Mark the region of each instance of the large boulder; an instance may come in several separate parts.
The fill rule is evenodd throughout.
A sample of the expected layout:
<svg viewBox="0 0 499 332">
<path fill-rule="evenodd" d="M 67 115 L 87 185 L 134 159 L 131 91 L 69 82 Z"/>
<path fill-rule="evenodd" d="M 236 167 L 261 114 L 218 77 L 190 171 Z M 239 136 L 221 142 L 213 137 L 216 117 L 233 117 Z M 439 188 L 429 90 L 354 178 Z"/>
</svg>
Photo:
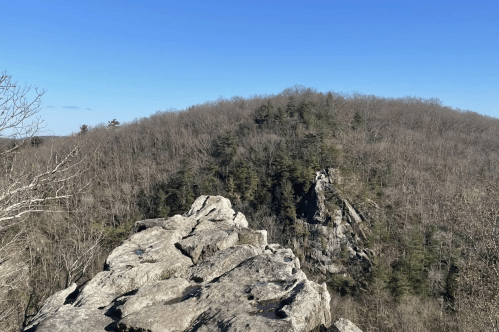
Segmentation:
<svg viewBox="0 0 499 332">
<path fill-rule="evenodd" d="M 101 272 L 86 284 L 78 288 L 73 285 L 49 298 L 24 331 L 68 331 L 151 331 L 307 331 L 331 325 L 330 306 L 330 297 L 325 284 L 320 285 L 307 279 L 300 267 L 300 263 L 291 250 L 275 244 L 267 244 L 266 232 L 247 229 L 248 224 L 244 215 L 233 211 L 229 200 L 219 196 L 200 196 L 184 216 L 178 215 L 168 219 L 143 220 L 135 224 L 137 232 L 115 249 L 107 258 L 105 271 Z"/>
</svg>

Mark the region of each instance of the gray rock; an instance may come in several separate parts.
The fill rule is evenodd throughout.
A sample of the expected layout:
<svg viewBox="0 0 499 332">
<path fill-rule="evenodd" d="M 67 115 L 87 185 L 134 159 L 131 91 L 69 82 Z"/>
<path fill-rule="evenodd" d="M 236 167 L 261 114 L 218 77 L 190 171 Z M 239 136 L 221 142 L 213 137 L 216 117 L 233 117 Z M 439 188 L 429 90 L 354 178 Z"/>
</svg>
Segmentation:
<svg viewBox="0 0 499 332">
<path fill-rule="evenodd" d="M 69 287 L 54 294 L 46 300 L 43 306 L 36 316 L 26 328 L 27 331 L 34 326 L 38 325 L 42 321 L 46 320 L 59 310 L 64 304 L 69 295 L 75 291 L 77 287 L 76 283 L 72 283 Z"/>
<path fill-rule="evenodd" d="M 182 231 L 165 230 L 159 227 L 153 227 L 133 235 L 120 246 L 114 249 L 108 257 L 106 262 L 109 270 L 98 273 L 95 277 L 84 286 L 75 302 L 77 306 L 99 307 L 106 306 L 117 297 L 125 293 L 133 291 L 146 283 L 156 281 L 167 275 L 173 274 L 192 265 L 192 260 L 184 255 L 175 247 L 175 243 L 181 239 Z"/>
<path fill-rule="evenodd" d="M 226 249 L 237 244 L 239 240 L 239 236 L 237 232 L 229 228 L 218 228 L 213 225 L 214 223 L 207 221 L 203 221 L 190 235 L 178 243 L 178 247 L 187 255 L 191 258 L 195 265 L 199 260 L 203 260 L 211 256 L 217 251 Z"/>
<path fill-rule="evenodd" d="M 348 263 L 360 264 L 364 270 L 369 270 L 373 264 L 364 250 L 358 249 L 361 242 L 366 240 L 365 225 L 360 216 L 352 206 L 335 188 L 335 184 L 342 182 L 339 171 L 334 169 L 327 169 L 316 173 L 315 184 L 310 190 L 305 200 L 305 204 L 302 208 L 305 212 L 305 221 L 297 221 L 298 226 L 311 235 L 306 238 L 308 249 L 305 253 L 305 258 L 308 268 L 314 272 L 322 274 L 326 278 L 333 274 L 346 273 L 348 268 L 341 262 L 348 258 Z M 303 248 L 306 240 L 302 237 L 295 240 L 292 244 L 296 250 Z"/>
<path fill-rule="evenodd" d="M 120 331 L 148 330 L 152 332 L 159 331 L 182 331 L 191 329 L 198 331 L 215 331 L 221 328 L 225 331 L 308 331 L 320 324 L 330 324 L 329 297 L 325 284 L 321 286 L 307 280 L 303 272 L 297 268 L 295 258 L 290 250 L 283 249 L 271 254 L 261 254 L 248 259 L 223 275 L 216 281 L 194 288 L 179 302 L 167 305 L 163 304 L 155 304 L 142 311 L 130 314 L 120 321 L 119 326 Z"/>
<path fill-rule="evenodd" d="M 127 316 L 119 322 L 117 331 L 124 332 L 146 331 L 151 332 L 160 331 L 164 332 L 173 331 L 182 331 L 186 330 L 200 313 L 200 312 L 193 304 L 194 310 L 189 310 L 184 302 L 169 305 L 157 304 L 148 306 L 146 310 L 139 311 Z M 192 300 L 187 302 L 194 304 L 195 300 Z"/>
<path fill-rule="evenodd" d="M 325 284 L 319 285 L 309 280 L 300 268 L 300 263 L 291 250 L 275 244 L 267 245 L 267 232 L 248 229 L 244 215 L 234 213 L 229 200 L 219 196 L 203 196 L 196 200 L 189 212 L 182 216 L 178 215 L 168 219 L 145 220 L 136 223 L 135 228 L 139 231 L 113 250 L 106 260 L 107 269 L 99 273 L 85 285 L 75 291 L 76 285 L 55 294 L 46 301 L 44 306 L 24 331 L 148 331 L 152 332 L 159 331 L 309 331 L 321 325 L 329 326 L 331 322 L 329 302 L 330 297 Z"/>
<path fill-rule="evenodd" d="M 149 228 L 156 227 L 160 227 L 166 230 L 172 230 L 176 231 L 183 237 L 187 236 L 197 224 L 197 220 L 179 215 L 176 215 L 167 219 L 160 218 L 156 219 L 149 219 L 136 222 L 134 226 L 137 231 L 140 231 Z"/>
<path fill-rule="evenodd" d="M 335 322 L 332 327 L 332 332 L 362 332 L 357 326 L 347 319 L 343 318 L 341 318 Z"/>
<path fill-rule="evenodd" d="M 267 233 L 263 230 L 257 231 L 246 228 L 241 228 L 232 223 L 223 221 L 213 222 L 202 219 L 191 233 L 177 244 L 177 247 L 181 249 L 183 253 L 189 256 L 195 264 L 200 260 L 204 260 L 208 258 L 218 251 L 226 249 L 237 244 L 251 244 L 257 247 L 264 248 L 267 244 Z"/>
<path fill-rule="evenodd" d="M 86 332 L 90 331 L 97 332 L 104 332 L 113 327 L 114 323 L 114 320 L 106 315 L 107 310 L 103 309 L 89 308 L 76 308 L 70 305 L 65 305 L 58 310 L 57 314 L 51 316 L 44 320 L 38 325 L 36 327 L 36 332 L 53 332 L 57 331 Z"/>
<path fill-rule="evenodd" d="M 248 223 L 244 215 L 240 212 L 236 214 L 233 209 L 229 200 L 221 196 L 201 196 L 193 203 L 191 208 L 184 216 L 193 218 L 199 221 L 210 221 L 214 222 L 219 221 L 223 221 L 234 225 L 238 227 L 248 227 Z"/>
<path fill-rule="evenodd" d="M 194 266 L 188 269 L 185 274 L 188 279 L 196 282 L 197 283 L 208 283 L 234 268 L 244 261 L 257 255 L 261 254 L 261 250 L 251 245 L 241 245 L 239 246 L 235 246 L 218 252 L 209 258 Z"/>
<path fill-rule="evenodd" d="M 173 278 L 162 280 L 142 286 L 134 296 L 130 296 L 123 305 L 118 307 L 123 317 L 127 316 L 132 313 L 140 311 L 143 308 L 156 303 L 166 303 L 182 297 L 186 289 L 190 288 L 190 285 L 188 281 L 182 278 Z"/>
<path fill-rule="evenodd" d="M 253 230 L 246 228 L 242 228 L 237 230 L 239 237 L 238 244 L 250 244 L 256 247 L 260 248 L 264 248 L 267 244 L 267 231 L 263 230 Z"/>
</svg>

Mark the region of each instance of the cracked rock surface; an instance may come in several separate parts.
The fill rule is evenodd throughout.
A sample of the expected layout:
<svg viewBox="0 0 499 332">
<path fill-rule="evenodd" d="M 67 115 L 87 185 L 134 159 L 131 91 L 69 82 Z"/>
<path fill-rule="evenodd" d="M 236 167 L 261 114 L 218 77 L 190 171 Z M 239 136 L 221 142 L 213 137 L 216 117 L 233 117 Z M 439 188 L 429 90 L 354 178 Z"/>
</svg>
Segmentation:
<svg viewBox="0 0 499 332">
<path fill-rule="evenodd" d="M 250 230 L 244 215 L 233 211 L 229 200 L 220 196 L 201 196 L 194 203 L 189 211 L 183 216 L 178 215 L 171 218 L 139 221 L 135 225 L 138 232 L 132 235 L 108 256 L 105 271 L 99 273 L 86 284 L 78 288 L 74 284 L 50 297 L 37 315 L 23 331 L 37 332 L 78 331 L 118 331 L 122 332 L 145 331 L 307 331 L 331 326 L 330 297 L 325 284 L 320 285 L 309 280 L 300 268 L 300 263 L 291 250 L 273 244 L 268 246 L 266 232 Z"/>
<path fill-rule="evenodd" d="M 363 249 L 361 243 L 367 239 L 364 231 L 365 223 L 349 202 L 344 198 L 336 188 L 336 184 L 342 182 L 339 170 L 331 168 L 316 172 L 315 182 L 309 191 L 302 207 L 305 212 L 305 220 L 296 223 L 308 233 L 308 247 L 305 258 L 313 271 L 328 277 L 335 274 L 343 274 L 347 272 L 346 267 L 339 261 L 346 258 L 351 263 L 359 265 L 366 271 L 370 271 L 372 264 L 367 250 Z M 305 246 L 303 238 L 302 238 L 293 242 L 293 246 L 296 250 Z"/>
</svg>

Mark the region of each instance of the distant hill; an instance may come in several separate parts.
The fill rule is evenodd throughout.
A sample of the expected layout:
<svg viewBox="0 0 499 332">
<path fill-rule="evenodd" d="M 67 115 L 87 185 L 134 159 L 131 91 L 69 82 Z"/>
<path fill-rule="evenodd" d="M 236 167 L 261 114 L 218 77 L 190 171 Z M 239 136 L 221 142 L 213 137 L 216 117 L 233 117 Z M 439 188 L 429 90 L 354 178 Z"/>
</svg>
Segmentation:
<svg viewBox="0 0 499 332">
<path fill-rule="evenodd" d="M 67 151 L 79 144 L 83 175 L 75 177 L 71 185 L 82 189 L 77 197 L 69 199 L 59 207 L 67 213 L 31 215 L 25 234 L 30 249 L 23 249 L 29 269 L 23 294 L 32 294 L 28 301 L 13 293 L 20 317 L 34 314 L 46 297 L 74 281 L 80 284 L 102 269 L 104 257 L 129 234 L 134 221 L 149 218 L 166 217 L 185 212 L 199 195 L 223 195 L 233 202 L 235 210 L 245 213 L 251 228 L 268 230 L 269 240 L 291 248 L 293 241 L 304 244 L 303 260 L 312 253 L 306 249 L 307 236 L 298 225 L 306 216 L 304 201 L 318 171 L 330 168 L 338 169 L 342 182 L 337 185 L 338 193 L 350 203 L 367 225 L 366 238 L 357 244 L 371 254 L 373 266 L 369 272 L 354 270 L 359 267 L 348 263 L 348 256 L 337 256 L 349 267 L 348 274 L 330 274 L 327 281 L 332 291 L 332 318 L 346 317 L 365 331 L 399 331 L 410 325 L 416 330 L 447 331 L 467 331 L 488 330 L 499 315 L 498 237 L 496 232 L 499 212 L 499 120 L 471 112 L 452 109 L 435 100 L 415 98 L 388 99 L 373 96 L 320 93 L 312 89 L 295 87 L 276 95 L 229 99 L 197 105 L 180 112 L 163 112 L 123 125 L 117 130 L 95 128 L 82 135 L 55 140 L 43 136 L 45 143 L 25 150 L 39 159 L 52 152 L 47 141 L 52 140 L 55 151 Z M 315 274 L 316 269 L 303 267 L 311 279 L 324 277 Z M 86 261 L 72 270 L 68 262 Z M 375 211 L 367 206 L 379 206 Z"/>
</svg>

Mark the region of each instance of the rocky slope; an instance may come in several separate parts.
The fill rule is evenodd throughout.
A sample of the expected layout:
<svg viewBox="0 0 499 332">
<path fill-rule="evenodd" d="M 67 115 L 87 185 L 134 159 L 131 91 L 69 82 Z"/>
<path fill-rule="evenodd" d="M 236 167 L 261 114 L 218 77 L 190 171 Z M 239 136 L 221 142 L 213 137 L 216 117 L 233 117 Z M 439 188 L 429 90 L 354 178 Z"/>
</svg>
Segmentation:
<svg viewBox="0 0 499 332">
<path fill-rule="evenodd" d="M 111 253 L 106 262 L 106 268 L 86 284 L 78 287 L 74 284 L 50 297 L 39 312 L 23 331 L 51 332 L 56 331 L 119 331 L 123 332 L 154 331 L 309 331 L 314 330 L 361 331 L 343 318 L 331 326 L 330 297 L 325 284 L 320 285 L 309 280 L 300 268 L 300 263 L 291 250 L 275 244 L 267 244 L 267 232 L 250 230 L 244 215 L 233 211 L 229 200 L 219 196 L 200 196 L 184 216 L 177 215 L 168 219 L 143 220 L 136 223 L 137 232 Z"/>
<path fill-rule="evenodd" d="M 303 202 L 304 218 L 297 221 L 298 228 L 302 230 L 303 235 L 293 239 L 292 246 L 295 252 L 303 252 L 307 268 L 317 275 L 322 275 L 324 279 L 335 274 L 347 274 L 347 265 L 355 265 L 366 271 L 371 269 L 372 263 L 369 257 L 370 253 L 367 249 L 363 249 L 363 245 L 366 238 L 366 227 L 363 220 L 349 202 L 344 198 L 336 187 L 342 180 L 338 170 L 331 168 L 316 173 L 315 183 L 310 189 Z"/>
</svg>

